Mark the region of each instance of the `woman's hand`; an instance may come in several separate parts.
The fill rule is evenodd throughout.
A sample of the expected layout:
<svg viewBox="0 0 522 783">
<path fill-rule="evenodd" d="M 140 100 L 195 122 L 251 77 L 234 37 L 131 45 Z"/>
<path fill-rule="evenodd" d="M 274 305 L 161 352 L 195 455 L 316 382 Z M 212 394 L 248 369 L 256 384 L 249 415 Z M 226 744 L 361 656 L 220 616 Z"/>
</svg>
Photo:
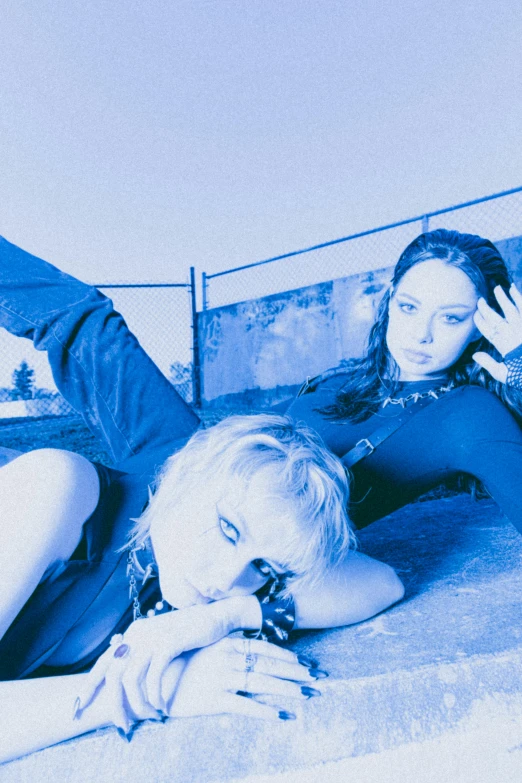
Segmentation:
<svg viewBox="0 0 522 783">
<path fill-rule="evenodd" d="M 297 655 L 291 651 L 260 640 L 249 640 L 239 637 L 228 637 L 207 647 L 182 656 L 185 660 L 185 666 L 180 676 L 178 670 L 167 672 L 164 679 L 163 694 L 167 707 L 167 714 L 171 717 L 185 717 L 226 713 L 234 713 L 271 720 L 294 720 L 301 701 L 321 693 L 313 686 L 318 678 L 326 675 L 299 662 Z"/>
<path fill-rule="evenodd" d="M 504 356 L 522 344 L 522 295 L 513 283 L 509 289 L 510 299 L 500 285 L 494 289 L 495 296 L 502 311 L 503 317 L 491 308 L 483 298 L 479 298 L 474 319 L 475 324 L 484 337 L 489 340 L 502 356 Z M 508 369 L 505 363 L 497 361 L 486 352 L 478 352 L 473 355 L 473 359 L 490 373 L 495 380 L 506 383 L 508 374 Z"/>
<path fill-rule="evenodd" d="M 255 597 L 250 596 L 246 599 L 231 598 L 204 605 L 197 605 L 149 618 L 139 619 L 131 624 L 124 635 L 118 635 L 105 653 L 99 658 L 86 679 L 75 705 L 77 712 L 85 710 L 104 684 L 104 699 L 109 699 L 113 723 L 127 733 L 130 725 L 130 716 L 135 720 L 158 718 L 158 712 L 164 712 L 166 707 L 161 694 L 162 677 L 172 661 L 184 652 L 212 644 L 243 625 L 238 619 L 241 601 L 250 600 L 257 603 Z"/>
</svg>

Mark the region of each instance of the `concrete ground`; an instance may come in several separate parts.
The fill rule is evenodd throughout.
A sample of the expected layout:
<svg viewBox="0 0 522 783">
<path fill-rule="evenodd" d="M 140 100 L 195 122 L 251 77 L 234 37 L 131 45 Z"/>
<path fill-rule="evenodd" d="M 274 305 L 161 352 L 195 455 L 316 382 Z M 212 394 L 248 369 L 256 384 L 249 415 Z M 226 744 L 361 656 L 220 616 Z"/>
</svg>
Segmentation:
<svg viewBox="0 0 522 783">
<path fill-rule="evenodd" d="M 144 783 L 208 783 L 215 781 L 294 783 L 348 781 L 367 783 L 522 783 L 522 537 L 501 517 L 494 503 L 461 496 L 413 504 L 360 533 L 362 550 L 395 566 L 406 585 L 406 596 L 402 603 L 372 620 L 348 628 L 297 634 L 292 647 L 316 657 L 331 676 L 320 684 L 323 696 L 306 702 L 298 721 L 278 724 L 227 715 L 168 721 L 165 725 L 142 724 L 129 745 L 124 744 L 113 729 L 99 731 L 24 758 L 0 768 L 0 783 L 73 780 L 77 783 Z"/>
</svg>

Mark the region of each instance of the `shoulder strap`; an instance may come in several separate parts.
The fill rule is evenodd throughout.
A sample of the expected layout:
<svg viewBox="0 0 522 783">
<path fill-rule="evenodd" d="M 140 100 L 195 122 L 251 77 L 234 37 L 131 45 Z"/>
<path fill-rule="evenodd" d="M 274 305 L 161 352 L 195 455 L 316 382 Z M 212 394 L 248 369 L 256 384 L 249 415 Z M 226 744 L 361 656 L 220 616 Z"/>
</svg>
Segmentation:
<svg viewBox="0 0 522 783">
<path fill-rule="evenodd" d="M 346 374 L 350 372 L 350 368 L 347 364 L 343 364 L 325 371 L 324 372 L 314 376 L 307 376 L 305 381 L 298 390 L 296 397 L 299 397 L 316 390 L 317 386 L 321 383 L 333 377 Z"/>
<path fill-rule="evenodd" d="M 414 403 L 404 409 L 402 413 L 395 417 L 390 418 L 387 423 L 372 433 L 370 438 L 361 439 L 354 447 L 343 455 L 341 459 L 345 468 L 350 468 L 359 461 L 368 456 L 383 442 L 390 436 L 399 429 L 417 413 L 428 405 L 433 403 L 437 398 L 429 396 L 419 399 Z"/>
</svg>

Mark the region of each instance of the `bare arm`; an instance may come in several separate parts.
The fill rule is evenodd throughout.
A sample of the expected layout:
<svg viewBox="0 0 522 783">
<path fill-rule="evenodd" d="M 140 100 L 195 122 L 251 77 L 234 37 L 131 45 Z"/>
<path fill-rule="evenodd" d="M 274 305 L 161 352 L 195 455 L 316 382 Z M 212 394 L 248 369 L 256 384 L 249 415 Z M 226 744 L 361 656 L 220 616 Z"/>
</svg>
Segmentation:
<svg viewBox="0 0 522 783">
<path fill-rule="evenodd" d="M 296 615 L 295 629 L 311 629 L 336 627 L 357 623 L 376 615 L 404 597 L 404 587 L 394 570 L 386 564 L 358 552 L 350 552 L 341 565 L 324 575 L 319 585 L 312 587 L 296 588 L 292 595 L 295 603 Z M 261 620 L 259 605 L 255 596 L 235 597 L 236 628 L 258 628 Z"/>
<path fill-rule="evenodd" d="M 0 683 L 0 695 L 5 715 L 10 716 L 0 737 L 0 762 L 4 762 L 95 729 L 114 724 L 114 693 L 106 693 L 103 683 L 98 695 L 77 719 L 73 720 L 73 708 L 77 694 L 88 686 L 88 675 L 69 676 Z M 331 571 L 317 589 L 296 591 L 297 628 L 323 628 L 356 623 L 375 615 L 403 597 L 402 583 L 390 567 L 359 553 L 351 553 L 339 568 Z M 227 605 L 227 624 L 224 633 L 239 627 L 257 627 L 260 619 L 259 605 L 254 595 L 234 598 L 205 607 L 195 607 L 201 611 L 216 610 L 219 604 Z M 163 684 L 171 693 L 181 672 L 183 662 L 182 657 L 174 660 L 168 667 Z M 238 700 L 238 710 L 245 711 L 249 700 Z M 212 711 L 237 711 L 227 706 Z M 190 714 L 201 714 L 195 706 L 190 708 Z M 306 674 L 298 674 L 295 679 L 306 680 Z M 25 706 L 20 712 L 20 704 Z"/>
<path fill-rule="evenodd" d="M 171 717 L 185 717 L 231 713 L 275 721 L 293 719 L 299 716 L 311 690 L 317 695 L 315 677 L 293 652 L 262 641 L 228 637 L 188 654 L 184 654 L 170 663 L 162 682 L 162 696 Z M 0 740 L 0 764 L 96 729 L 112 725 L 115 721 L 115 695 L 107 684 L 102 684 L 92 704 L 74 717 L 76 691 L 82 687 L 87 676 L 82 674 L 57 677 L 0 683 L 0 698 L 4 719 Z M 240 694 L 245 685 L 244 663 L 246 651 L 256 657 L 257 669 L 249 681 L 265 694 L 269 701 L 245 698 Z M 133 721 L 160 716 L 150 710 L 135 714 L 128 720 L 127 731 Z"/>
<path fill-rule="evenodd" d="M 73 707 L 76 693 L 86 674 L 64 676 L 5 682 L 0 682 L 0 698 L 4 718 L 2 732 L 0 732 L 0 764 L 92 730 L 111 724 L 110 713 L 103 698 L 98 698 L 88 710 L 77 720 L 73 720 Z"/>
<path fill-rule="evenodd" d="M 85 458 L 71 452 L 53 449 L 41 449 L 24 454 L 0 468 L 0 571 L 2 578 L 0 589 L 0 639 L 37 586 L 47 568 L 57 561 L 69 559 L 80 540 L 83 523 L 95 509 L 99 495 L 99 483 L 95 469 Z"/>
<path fill-rule="evenodd" d="M 316 588 L 297 589 L 293 595 L 296 608 L 296 628 L 306 629 L 336 627 L 360 622 L 382 611 L 403 598 L 404 592 L 403 584 L 390 566 L 358 552 L 351 552 L 339 567 L 328 572 Z"/>
</svg>

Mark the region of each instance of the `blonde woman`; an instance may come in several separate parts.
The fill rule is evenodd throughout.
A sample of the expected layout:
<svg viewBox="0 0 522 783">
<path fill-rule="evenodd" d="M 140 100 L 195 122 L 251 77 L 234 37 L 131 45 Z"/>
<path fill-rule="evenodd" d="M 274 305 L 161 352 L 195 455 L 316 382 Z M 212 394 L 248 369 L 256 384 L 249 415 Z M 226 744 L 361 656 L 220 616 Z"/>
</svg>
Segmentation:
<svg viewBox="0 0 522 783">
<path fill-rule="evenodd" d="M 353 551 L 354 538 L 346 512 L 348 485 L 343 467 L 310 429 L 278 415 L 232 417 L 208 430 L 198 429 L 198 419 L 148 358 L 105 296 L 1 239 L 0 244 L 0 324 L 16 335 L 31 338 L 38 349 L 47 351 L 58 387 L 84 418 L 114 459 L 115 468 L 95 464 L 74 453 L 46 448 L 18 456 L 0 469 L 0 573 L 0 694 L 6 719 L 0 742 L 0 760 L 6 760 L 111 723 L 128 739 L 137 720 L 232 712 L 268 719 L 291 720 L 300 714 L 300 701 L 320 694 L 319 681 L 326 675 L 316 663 L 270 642 L 287 640 L 291 628 L 319 628 L 359 622 L 402 598 L 403 587 L 391 568 Z M 252 640 L 228 635 L 237 630 L 251 631 Z"/>
</svg>

